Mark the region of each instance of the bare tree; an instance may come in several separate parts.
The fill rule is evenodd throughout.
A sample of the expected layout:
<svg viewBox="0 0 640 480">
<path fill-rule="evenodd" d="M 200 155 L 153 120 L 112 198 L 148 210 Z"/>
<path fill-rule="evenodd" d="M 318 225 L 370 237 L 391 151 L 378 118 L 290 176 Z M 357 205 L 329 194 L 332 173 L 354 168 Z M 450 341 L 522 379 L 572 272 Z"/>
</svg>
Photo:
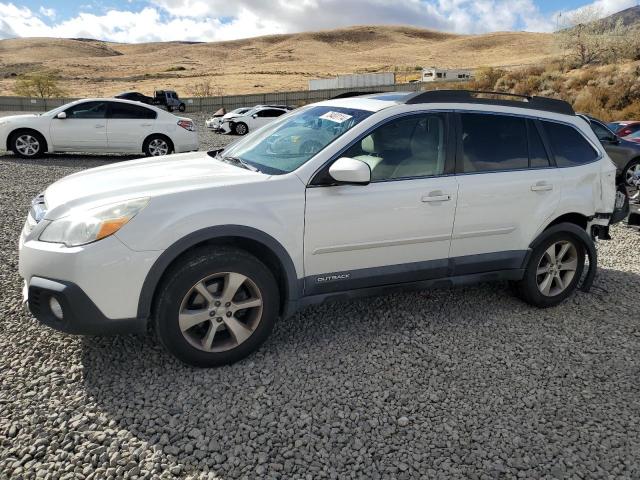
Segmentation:
<svg viewBox="0 0 640 480">
<path fill-rule="evenodd" d="M 191 95 L 195 97 L 203 97 L 220 96 L 224 95 L 224 89 L 209 80 L 204 80 L 191 86 L 188 90 Z"/>
<path fill-rule="evenodd" d="M 585 7 L 570 15 L 558 34 L 560 45 L 574 59 L 579 67 L 602 62 L 610 62 L 625 58 L 633 58 L 638 55 L 638 29 L 630 26 L 625 26 L 621 19 L 615 23 L 601 20 L 601 11 L 594 7 Z"/>
<path fill-rule="evenodd" d="M 18 96 L 42 98 L 43 99 L 61 97 L 65 95 L 64 90 L 59 86 L 57 75 L 53 72 L 41 72 L 20 76 L 17 80 L 14 86 L 14 91 Z"/>
</svg>

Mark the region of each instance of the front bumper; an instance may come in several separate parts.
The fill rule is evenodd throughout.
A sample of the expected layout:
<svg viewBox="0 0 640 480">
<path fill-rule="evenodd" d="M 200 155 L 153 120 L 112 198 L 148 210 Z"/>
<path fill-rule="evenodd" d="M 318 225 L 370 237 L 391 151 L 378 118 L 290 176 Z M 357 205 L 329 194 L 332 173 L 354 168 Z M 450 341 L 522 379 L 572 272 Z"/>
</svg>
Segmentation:
<svg viewBox="0 0 640 480">
<path fill-rule="evenodd" d="M 135 333 L 142 333 L 146 331 L 146 323 L 145 319 L 132 318 L 115 320 L 107 318 L 80 287 L 74 283 L 37 277 L 32 277 L 27 287 L 25 282 L 26 303 L 31 313 L 42 323 L 52 328 L 66 333 L 88 335 L 101 335 Z M 62 306 L 62 315 L 60 319 L 55 315 L 50 305 L 52 297 Z"/>
</svg>

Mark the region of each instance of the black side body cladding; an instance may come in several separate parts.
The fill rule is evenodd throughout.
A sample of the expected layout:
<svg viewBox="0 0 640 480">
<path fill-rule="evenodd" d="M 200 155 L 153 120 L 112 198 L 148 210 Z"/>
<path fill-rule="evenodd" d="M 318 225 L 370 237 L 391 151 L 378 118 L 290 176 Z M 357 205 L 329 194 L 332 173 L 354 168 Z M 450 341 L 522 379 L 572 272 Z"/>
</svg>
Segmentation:
<svg viewBox="0 0 640 480">
<path fill-rule="evenodd" d="M 28 302 L 29 310 L 42 323 L 57 330 L 71 334 L 92 335 L 104 335 L 134 333 L 142 333 L 146 331 L 146 320 L 134 318 L 128 319 L 109 319 L 104 315 L 81 288 L 73 283 L 37 277 L 33 277 L 29 283 Z M 49 306 L 50 297 L 55 297 L 62 307 L 64 315 L 62 321 L 54 316 Z"/>
<path fill-rule="evenodd" d="M 269 248 L 278 258 L 286 274 L 287 291 L 285 291 L 285 314 L 290 308 L 289 303 L 297 300 L 300 295 L 301 290 L 293 262 L 284 248 L 279 242 L 269 235 L 259 230 L 250 227 L 235 225 L 221 225 L 198 230 L 179 240 L 165 250 L 152 266 L 143 284 L 138 304 L 137 317 L 143 319 L 148 319 L 150 315 L 155 292 L 162 276 L 171 263 L 183 253 L 201 243 L 226 237 L 239 237 L 253 240 Z"/>
</svg>

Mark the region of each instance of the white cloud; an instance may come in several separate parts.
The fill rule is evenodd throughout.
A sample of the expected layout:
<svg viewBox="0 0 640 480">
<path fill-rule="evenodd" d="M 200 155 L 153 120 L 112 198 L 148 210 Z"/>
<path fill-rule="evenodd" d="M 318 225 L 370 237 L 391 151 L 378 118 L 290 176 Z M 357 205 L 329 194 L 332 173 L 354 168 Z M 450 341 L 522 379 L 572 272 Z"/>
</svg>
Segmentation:
<svg viewBox="0 0 640 480">
<path fill-rule="evenodd" d="M 43 6 L 40 6 L 39 10 L 40 14 L 44 16 L 52 19 L 56 17 L 56 13 L 55 9 L 51 8 L 47 8 Z"/>
<path fill-rule="evenodd" d="M 38 14 L 26 7 L 0 2 L 0 38 L 20 36 L 84 37 L 123 42 L 165 41 L 170 40 L 203 41 L 225 40 L 277 33 L 285 33 L 333 28 L 361 24 L 405 24 L 459 33 L 477 33 L 521 29 L 536 31 L 551 31 L 555 26 L 555 16 L 543 16 L 533 0 L 301 0 L 294 2 L 287 0 L 178 0 L 148 0 L 148 5 L 140 10 L 113 9 L 100 13 L 92 13 L 80 8 L 76 16 L 62 21 L 53 9 L 40 7 Z M 636 0 L 596 0 L 592 3 L 606 15 L 634 4 Z"/>
</svg>

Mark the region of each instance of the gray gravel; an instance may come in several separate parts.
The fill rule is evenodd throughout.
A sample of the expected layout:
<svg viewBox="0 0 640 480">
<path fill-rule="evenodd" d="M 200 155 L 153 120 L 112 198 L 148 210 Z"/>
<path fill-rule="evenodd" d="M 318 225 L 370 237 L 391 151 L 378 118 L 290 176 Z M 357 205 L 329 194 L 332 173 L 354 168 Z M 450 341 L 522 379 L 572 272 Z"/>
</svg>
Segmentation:
<svg viewBox="0 0 640 480">
<path fill-rule="evenodd" d="M 191 369 L 172 359 L 153 339 L 141 336 L 83 338 L 64 335 L 42 326 L 21 310 L 21 281 L 17 272 L 17 238 L 31 198 L 54 180 L 79 170 L 118 161 L 123 157 L 63 155 L 30 162 L 0 155 L 0 372 L 0 478 L 205 478 L 401 478 L 640 478 L 640 325 L 637 296 L 640 289 L 640 238 L 636 232 L 620 226 L 613 231 L 614 241 L 600 243 L 601 267 L 591 294 L 578 293 L 559 308 L 540 311 L 513 299 L 505 285 L 483 285 L 453 290 L 428 291 L 317 306 L 279 323 L 269 341 L 256 354 L 235 365 L 211 370 Z M 207 133 L 206 146 L 225 144 L 230 138 Z"/>
</svg>

